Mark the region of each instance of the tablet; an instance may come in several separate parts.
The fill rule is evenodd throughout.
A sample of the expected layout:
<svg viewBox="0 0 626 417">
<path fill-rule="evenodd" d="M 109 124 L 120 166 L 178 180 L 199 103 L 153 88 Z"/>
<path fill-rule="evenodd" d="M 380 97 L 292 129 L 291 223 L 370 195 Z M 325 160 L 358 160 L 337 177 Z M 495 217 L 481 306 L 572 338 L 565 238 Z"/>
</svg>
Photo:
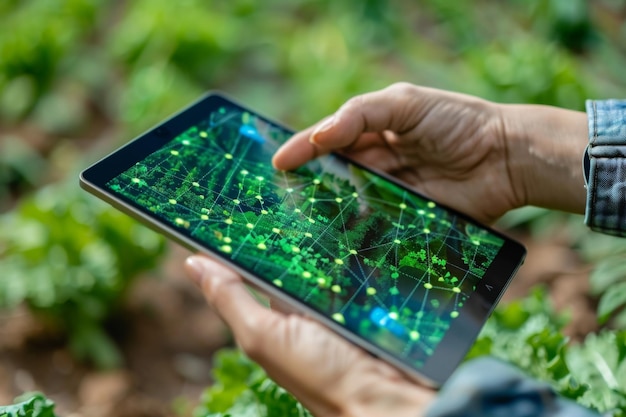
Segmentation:
<svg viewBox="0 0 626 417">
<path fill-rule="evenodd" d="M 249 284 L 309 315 L 351 341 L 414 378 L 434 386 L 442 385 L 462 360 L 525 256 L 525 249 L 516 241 L 420 194 L 385 175 L 334 154 L 318 158 L 291 172 L 277 171 L 270 162 L 274 153 L 294 132 L 218 93 L 211 93 L 80 173 L 82 187 L 193 251 L 205 252 L 236 269 Z"/>
</svg>

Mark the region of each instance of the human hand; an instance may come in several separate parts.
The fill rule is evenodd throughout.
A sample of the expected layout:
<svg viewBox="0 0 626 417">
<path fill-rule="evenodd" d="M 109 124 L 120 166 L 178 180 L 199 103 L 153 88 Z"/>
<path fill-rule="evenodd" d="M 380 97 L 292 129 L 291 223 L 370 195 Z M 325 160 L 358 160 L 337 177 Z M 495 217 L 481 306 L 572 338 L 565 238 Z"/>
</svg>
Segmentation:
<svg viewBox="0 0 626 417">
<path fill-rule="evenodd" d="M 273 161 L 276 168 L 284 170 L 293 169 L 318 156 L 333 151 L 339 151 L 363 164 L 393 175 L 439 202 L 460 210 L 485 223 L 491 223 L 509 210 L 528 204 L 579 212 L 584 210 L 585 193 L 582 183 L 581 156 L 587 141 L 586 114 L 545 106 L 501 105 L 471 96 L 401 83 L 379 91 L 358 96 L 348 101 L 332 116 L 297 134 L 278 150 Z"/>
<path fill-rule="evenodd" d="M 249 357 L 261 365 L 272 379 L 289 391 L 317 417 L 348 416 L 372 417 L 405 416 L 415 417 L 420 415 L 434 398 L 435 392 L 431 389 L 420 386 L 403 376 L 398 370 L 366 353 L 318 323 L 296 314 L 286 314 L 263 307 L 249 293 L 238 274 L 214 260 L 201 256 L 192 256 L 187 260 L 186 268 L 191 278 L 199 285 L 208 301 L 231 329 L 238 344 Z"/>
</svg>

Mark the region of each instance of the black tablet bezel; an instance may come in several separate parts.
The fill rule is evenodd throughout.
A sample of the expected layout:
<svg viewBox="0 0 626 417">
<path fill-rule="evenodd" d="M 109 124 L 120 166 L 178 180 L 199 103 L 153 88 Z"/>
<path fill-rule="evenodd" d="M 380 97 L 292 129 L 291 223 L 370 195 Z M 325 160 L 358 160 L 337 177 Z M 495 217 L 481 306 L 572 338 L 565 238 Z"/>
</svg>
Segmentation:
<svg viewBox="0 0 626 417">
<path fill-rule="evenodd" d="M 152 228 L 167 235 L 192 250 L 203 251 L 219 257 L 242 273 L 248 282 L 268 293 L 280 297 L 305 313 L 310 313 L 331 328 L 372 353 L 385 359 L 411 376 L 435 386 L 443 384 L 462 360 L 478 335 L 481 329 L 524 259 L 526 251 L 522 245 L 503 234 L 482 224 L 459 212 L 444 205 L 439 206 L 461 218 L 486 229 L 504 240 L 503 246 L 463 308 L 463 312 L 452 324 L 433 355 L 428 358 L 422 368 L 418 369 L 403 359 L 383 350 L 362 337 L 345 328 L 311 307 L 300 303 L 293 297 L 234 263 L 222 254 L 205 247 L 200 242 L 152 216 L 150 212 L 122 196 L 116 194 L 106 187 L 107 182 L 162 147 L 189 128 L 207 116 L 212 110 L 225 105 L 254 114 L 264 121 L 289 131 L 290 129 L 243 106 L 221 93 L 211 92 L 185 109 L 130 142 L 94 164 L 80 174 L 80 182 L 82 187 L 136 218 Z M 379 175 L 423 198 L 427 198 L 391 177 L 339 156 L 343 159 L 366 170 Z"/>
</svg>

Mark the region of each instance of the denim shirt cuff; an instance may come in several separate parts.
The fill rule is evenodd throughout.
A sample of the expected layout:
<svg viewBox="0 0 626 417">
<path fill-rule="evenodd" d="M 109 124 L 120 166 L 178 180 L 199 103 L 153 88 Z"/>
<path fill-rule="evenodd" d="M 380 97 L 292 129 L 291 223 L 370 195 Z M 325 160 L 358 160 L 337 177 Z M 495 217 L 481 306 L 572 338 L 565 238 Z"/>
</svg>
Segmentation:
<svg viewBox="0 0 626 417">
<path fill-rule="evenodd" d="M 538 417 L 600 417 L 597 413 L 581 406 L 574 402 L 559 396 L 548 384 L 537 381 L 526 376 L 518 369 L 497 359 L 489 357 L 482 357 L 468 362 L 459 368 L 442 388 L 437 398 L 427 411 L 424 417 Z"/>
<path fill-rule="evenodd" d="M 626 100 L 586 100 L 589 132 L 589 144 L 588 151 L 590 162 L 589 180 L 587 186 L 587 200 L 585 216 L 585 222 L 592 230 L 616 236 L 626 237 Z"/>
</svg>

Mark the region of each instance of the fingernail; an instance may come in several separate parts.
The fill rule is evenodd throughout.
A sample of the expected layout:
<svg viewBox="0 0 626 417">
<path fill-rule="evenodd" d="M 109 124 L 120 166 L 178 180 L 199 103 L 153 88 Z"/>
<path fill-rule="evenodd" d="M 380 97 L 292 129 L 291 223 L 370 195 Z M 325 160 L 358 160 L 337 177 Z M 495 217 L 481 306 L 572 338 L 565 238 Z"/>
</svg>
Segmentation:
<svg viewBox="0 0 626 417">
<path fill-rule="evenodd" d="M 317 143 L 317 139 L 318 135 L 325 132 L 329 130 L 335 125 L 336 119 L 336 118 L 334 114 L 333 116 L 329 117 L 316 128 L 311 135 L 310 140 L 311 143 Z"/>
<path fill-rule="evenodd" d="M 186 270 L 188 275 L 191 279 L 196 285 L 200 286 L 204 276 L 205 268 L 203 260 L 196 256 L 192 256 L 187 258 L 185 264 Z"/>
</svg>

